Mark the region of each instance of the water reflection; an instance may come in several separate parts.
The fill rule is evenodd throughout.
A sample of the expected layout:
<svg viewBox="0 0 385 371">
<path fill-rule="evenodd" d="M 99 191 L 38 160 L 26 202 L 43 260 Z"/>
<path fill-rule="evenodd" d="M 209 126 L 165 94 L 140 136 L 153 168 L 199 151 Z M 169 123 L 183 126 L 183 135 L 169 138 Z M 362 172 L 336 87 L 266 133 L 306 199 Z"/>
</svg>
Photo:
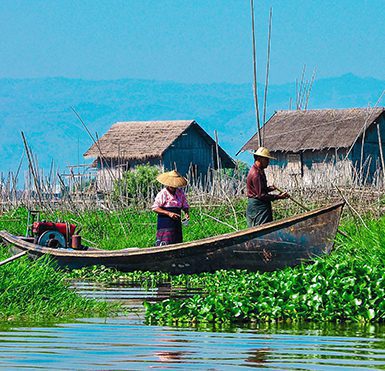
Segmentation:
<svg viewBox="0 0 385 371">
<path fill-rule="evenodd" d="M 144 300 L 155 300 L 166 295 L 167 287 L 159 292 L 157 288 L 146 290 L 135 287 L 97 287 L 88 283 L 77 283 L 73 286 L 84 296 L 111 299 L 118 298 L 133 310 L 132 314 L 124 317 L 101 319 L 80 319 L 71 323 L 64 323 L 48 326 L 32 326 L 24 325 L 0 328 L 0 369 L 21 369 L 100 370 L 141 370 L 149 368 L 171 369 L 218 370 L 231 370 L 239 368 L 262 368 L 280 370 L 318 370 L 385 369 L 385 357 L 384 326 L 345 325 L 344 326 L 315 324 L 287 325 L 256 324 L 251 327 L 218 329 L 217 327 L 183 328 L 175 328 L 163 326 L 144 326 L 140 303 Z"/>
<path fill-rule="evenodd" d="M 187 355 L 192 353 L 191 352 L 179 351 L 158 351 L 160 352 L 155 352 L 155 354 L 158 358 L 160 362 L 167 362 L 165 363 L 174 362 L 182 362 L 183 355 Z"/>
<path fill-rule="evenodd" d="M 249 354 L 248 352 L 249 356 L 245 359 L 245 362 L 254 363 L 262 365 L 262 364 L 266 363 L 269 353 L 271 353 L 272 349 L 268 348 L 260 348 L 258 349 L 250 349 Z"/>
</svg>

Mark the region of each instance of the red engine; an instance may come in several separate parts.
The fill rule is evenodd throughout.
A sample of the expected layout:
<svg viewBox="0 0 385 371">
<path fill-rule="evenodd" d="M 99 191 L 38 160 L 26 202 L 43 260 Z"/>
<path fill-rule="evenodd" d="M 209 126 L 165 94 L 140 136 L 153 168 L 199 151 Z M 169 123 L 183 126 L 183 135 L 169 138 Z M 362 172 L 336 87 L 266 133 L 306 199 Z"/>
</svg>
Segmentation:
<svg viewBox="0 0 385 371">
<path fill-rule="evenodd" d="M 56 231 L 60 233 L 68 239 L 75 233 L 76 225 L 67 223 L 59 223 L 40 221 L 42 222 L 34 222 L 32 226 L 32 231 L 35 236 L 38 237 L 47 231 Z M 67 229 L 68 227 L 69 236 L 67 236 Z"/>
</svg>

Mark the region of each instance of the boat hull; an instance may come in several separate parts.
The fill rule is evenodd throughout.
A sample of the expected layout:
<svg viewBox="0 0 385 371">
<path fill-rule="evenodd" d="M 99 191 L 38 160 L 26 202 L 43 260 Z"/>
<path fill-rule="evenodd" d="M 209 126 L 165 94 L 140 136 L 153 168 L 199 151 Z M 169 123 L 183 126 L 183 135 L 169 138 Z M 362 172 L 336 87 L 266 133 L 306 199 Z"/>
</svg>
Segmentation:
<svg viewBox="0 0 385 371">
<path fill-rule="evenodd" d="M 18 253 L 27 250 L 30 257 L 35 258 L 48 254 L 55 260 L 60 267 L 79 268 L 87 266 L 102 265 L 122 271 L 161 271 L 173 274 L 188 274 L 214 271 L 224 269 L 243 269 L 251 271 L 271 271 L 297 265 L 304 261 L 308 261 L 331 252 L 344 203 L 341 202 L 330 206 L 278 221 L 236 232 L 192 242 L 151 248 L 133 248 L 109 251 L 105 250 L 94 250 L 78 251 L 70 249 L 58 249 L 46 248 L 26 241 L 20 237 L 14 236 L 5 231 L 0 232 L 0 236 L 4 242 L 10 245 L 13 252 Z"/>
</svg>

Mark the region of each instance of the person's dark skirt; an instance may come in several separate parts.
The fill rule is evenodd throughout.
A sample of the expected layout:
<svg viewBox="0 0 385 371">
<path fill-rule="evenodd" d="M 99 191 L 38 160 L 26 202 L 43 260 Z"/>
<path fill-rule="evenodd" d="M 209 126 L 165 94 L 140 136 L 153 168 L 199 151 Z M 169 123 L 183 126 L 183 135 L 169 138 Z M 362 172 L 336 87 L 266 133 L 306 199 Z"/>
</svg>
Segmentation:
<svg viewBox="0 0 385 371">
<path fill-rule="evenodd" d="M 252 198 L 248 198 L 248 203 L 246 213 L 247 223 L 248 227 L 251 227 L 270 222 L 273 220 L 272 211 L 272 207 L 271 202 L 265 202 L 258 199 Z"/>
<path fill-rule="evenodd" d="M 166 245 L 180 243 L 183 241 L 182 233 L 182 229 L 181 218 L 175 220 L 163 214 L 158 214 L 157 225 L 156 242 L 156 246 Z M 165 210 L 181 215 L 181 208 L 162 208 Z"/>
</svg>

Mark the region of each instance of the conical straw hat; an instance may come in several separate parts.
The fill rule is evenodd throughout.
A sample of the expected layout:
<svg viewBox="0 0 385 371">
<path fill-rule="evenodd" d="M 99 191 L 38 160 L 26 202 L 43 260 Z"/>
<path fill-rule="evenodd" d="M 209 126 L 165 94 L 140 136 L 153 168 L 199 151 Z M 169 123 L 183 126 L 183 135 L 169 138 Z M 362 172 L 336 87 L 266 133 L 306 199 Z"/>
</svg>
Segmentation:
<svg viewBox="0 0 385 371">
<path fill-rule="evenodd" d="M 163 173 L 159 175 L 156 179 L 163 185 L 175 188 L 179 188 L 187 186 L 187 180 L 176 171 L 174 170 L 172 171 Z"/>
<path fill-rule="evenodd" d="M 252 151 L 253 154 L 259 156 L 259 157 L 263 157 L 276 160 L 275 159 L 277 158 L 271 156 L 270 152 L 267 148 L 263 147 L 260 147 L 256 150 L 258 151 Z"/>
</svg>

